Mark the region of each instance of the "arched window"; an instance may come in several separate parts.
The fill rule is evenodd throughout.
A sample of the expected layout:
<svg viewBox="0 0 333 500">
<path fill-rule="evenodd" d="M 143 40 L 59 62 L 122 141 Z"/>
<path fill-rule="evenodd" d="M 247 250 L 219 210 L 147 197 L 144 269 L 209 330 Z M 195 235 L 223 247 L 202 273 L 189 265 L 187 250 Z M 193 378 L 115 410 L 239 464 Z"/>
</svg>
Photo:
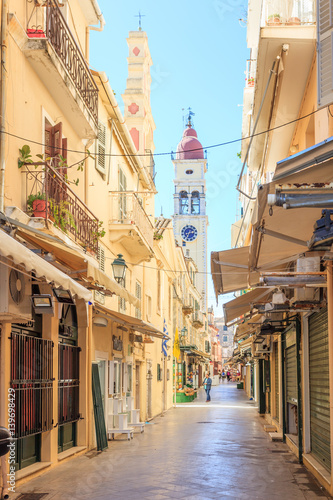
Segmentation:
<svg viewBox="0 0 333 500">
<path fill-rule="evenodd" d="M 180 195 L 180 214 L 187 214 L 188 212 L 188 206 L 189 204 L 188 195 L 186 191 L 181 191 L 179 197 Z"/>
<path fill-rule="evenodd" d="M 191 195 L 191 214 L 197 215 L 200 214 L 200 201 L 199 192 L 197 191 L 193 191 Z"/>
</svg>

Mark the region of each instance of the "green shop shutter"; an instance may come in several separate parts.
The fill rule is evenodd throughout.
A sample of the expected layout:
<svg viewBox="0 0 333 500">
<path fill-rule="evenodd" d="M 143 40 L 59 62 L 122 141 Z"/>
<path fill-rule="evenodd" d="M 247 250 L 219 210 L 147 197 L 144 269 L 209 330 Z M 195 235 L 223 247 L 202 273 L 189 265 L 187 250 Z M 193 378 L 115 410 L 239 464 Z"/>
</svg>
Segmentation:
<svg viewBox="0 0 333 500">
<path fill-rule="evenodd" d="M 312 453 L 315 457 L 322 465 L 329 470 L 331 469 L 330 440 L 330 409 L 329 386 L 329 361 L 328 338 L 328 326 L 327 307 L 325 309 L 310 316 L 309 321 L 309 369 L 310 391 L 310 421 L 311 447 Z"/>
<path fill-rule="evenodd" d="M 279 347 L 278 342 L 274 342 L 274 365 L 275 363 L 274 370 L 275 391 L 275 418 L 279 423 Z"/>
<path fill-rule="evenodd" d="M 286 401 L 294 405 L 298 405 L 297 390 L 297 369 L 296 348 L 296 344 L 286 348 L 285 353 L 286 375 Z"/>
</svg>

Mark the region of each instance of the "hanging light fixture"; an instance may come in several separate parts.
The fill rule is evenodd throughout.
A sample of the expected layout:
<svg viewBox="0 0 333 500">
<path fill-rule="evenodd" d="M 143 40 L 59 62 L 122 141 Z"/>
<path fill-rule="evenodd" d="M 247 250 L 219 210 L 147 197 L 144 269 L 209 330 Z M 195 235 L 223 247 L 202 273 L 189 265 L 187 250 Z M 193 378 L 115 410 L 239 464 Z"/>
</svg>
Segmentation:
<svg viewBox="0 0 333 500">
<path fill-rule="evenodd" d="M 124 284 L 125 280 L 125 276 L 127 267 L 125 260 L 123 258 L 122 254 L 118 254 L 117 256 L 112 263 L 113 274 L 115 279 L 118 283 Z"/>
</svg>

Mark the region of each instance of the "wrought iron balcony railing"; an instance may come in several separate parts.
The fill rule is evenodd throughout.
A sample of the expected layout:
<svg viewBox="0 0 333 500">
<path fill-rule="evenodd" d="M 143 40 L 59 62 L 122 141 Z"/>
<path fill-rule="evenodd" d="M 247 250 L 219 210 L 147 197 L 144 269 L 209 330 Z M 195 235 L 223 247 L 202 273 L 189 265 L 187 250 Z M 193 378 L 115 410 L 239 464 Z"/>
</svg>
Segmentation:
<svg viewBox="0 0 333 500">
<path fill-rule="evenodd" d="M 203 326 L 204 322 L 202 313 L 200 310 L 196 310 L 192 315 L 192 323 L 195 328 L 199 328 Z"/>
<path fill-rule="evenodd" d="M 145 154 L 146 156 L 144 157 L 145 163 L 145 165 L 152 180 L 155 184 L 155 163 L 153 154 L 151 150 L 149 149 L 145 149 Z"/>
<path fill-rule="evenodd" d="M 122 191 L 124 192 L 110 192 L 111 200 L 110 223 L 112 225 L 116 224 L 123 225 L 130 224 L 140 232 L 151 249 L 153 245 L 154 228 L 143 206 L 143 203 L 136 193 Z"/>
<path fill-rule="evenodd" d="M 52 220 L 55 226 L 72 235 L 76 242 L 85 248 L 89 249 L 96 254 L 98 250 L 99 221 L 81 199 L 74 192 L 63 178 L 50 164 L 41 162 L 38 166 L 38 169 L 30 168 L 26 165 L 26 183 L 27 205 L 26 210 L 29 215 L 33 215 L 37 217 L 43 217 L 46 221 Z"/>
<path fill-rule="evenodd" d="M 89 69 L 84 57 L 61 11 L 57 0 L 43 0 L 43 2 L 27 0 L 27 13 L 28 17 L 27 34 L 29 38 L 46 38 L 51 45 L 58 56 L 90 113 L 96 125 L 98 122 L 98 88 Z"/>
</svg>

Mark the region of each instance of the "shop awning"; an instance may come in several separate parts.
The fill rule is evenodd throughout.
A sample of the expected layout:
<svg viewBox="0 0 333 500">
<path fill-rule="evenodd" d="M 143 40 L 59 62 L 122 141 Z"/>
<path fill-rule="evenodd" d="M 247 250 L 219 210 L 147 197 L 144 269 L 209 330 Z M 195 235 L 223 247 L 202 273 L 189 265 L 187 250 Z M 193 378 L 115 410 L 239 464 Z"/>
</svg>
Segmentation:
<svg viewBox="0 0 333 500">
<path fill-rule="evenodd" d="M 129 329 L 154 337 L 162 339 L 170 339 L 170 337 L 154 326 L 140 319 L 121 313 L 112 310 L 102 306 L 96 303 L 95 309 L 103 315 L 111 319 L 119 324 L 124 326 Z"/>
<path fill-rule="evenodd" d="M 253 226 L 252 240 L 250 252 L 250 269 L 257 271 L 269 270 L 280 265 L 285 265 L 289 262 L 294 260 L 308 251 L 307 243 L 312 236 L 314 223 L 321 217 L 322 208 L 305 208 L 285 209 L 281 207 L 273 206 L 271 211 L 267 201 L 268 194 L 275 194 L 276 189 L 296 189 L 305 193 L 309 185 L 320 185 L 333 183 L 333 164 L 331 160 L 326 162 L 308 167 L 299 166 L 299 171 L 291 175 L 279 176 L 279 180 L 263 185 L 258 193 L 252 222 Z M 316 255 L 311 251 L 311 256 Z"/>
<path fill-rule="evenodd" d="M 140 306 L 140 300 L 128 292 L 125 288 L 120 285 L 112 278 L 102 271 L 94 264 L 87 262 L 87 279 L 92 282 L 102 286 L 107 290 L 116 295 L 124 299 L 137 308 L 141 307 Z"/>
<path fill-rule="evenodd" d="M 253 308 L 255 304 L 260 303 L 264 303 L 268 302 L 275 287 L 258 287 L 228 302 L 223 305 L 224 313 L 224 318 L 227 325 L 234 320 L 250 312 Z"/>
<path fill-rule="evenodd" d="M 211 355 L 199 350 L 194 349 L 193 352 L 196 356 L 204 358 L 205 360 L 209 360 L 211 359 Z"/>
<path fill-rule="evenodd" d="M 234 336 L 234 342 L 237 342 L 241 340 L 251 334 L 255 332 L 258 326 L 258 324 L 261 320 L 263 315 L 257 314 L 247 321 L 243 323 L 238 325 L 236 332 Z"/>
<path fill-rule="evenodd" d="M 50 264 L 19 242 L 4 232 L 0 230 L 0 256 L 8 260 L 9 265 L 12 260 L 15 265 L 25 269 L 25 271 L 29 273 L 34 272 L 36 277 L 36 278 L 43 279 L 50 283 L 54 283 L 55 287 L 60 287 L 70 291 L 73 295 L 88 301 L 92 301 L 92 293 L 84 287 L 79 284 L 67 275 Z"/>
<path fill-rule="evenodd" d="M 248 246 L 217 252 L 212 252 L 211 257 L 211 270 L 214 286 L 216 296 L 230 292 L 246 289 L 258 283 L 259 283 L 259 272 L 249 273 L 249 247 Z"/>
<path fill-rule="evenodd" d="M 37 245 L 44 250 L 53 254 L 56 260 L 76 271 L 78 275 L 83 277 L 89 281 L 102 287 L 108 292 L 116 295 L 124 299 L 135 307 L 140 308 L 140 300 L 130 293 L 123 287 L 116 282 L 116 280 L 99 269 L 98 265 L 93 257 L 76 248 L 72 248 L 61 240 L 54 236 L 29 227 L 15 220 L 9 219 L 12 224 L 17 226 L 17 234 L 32 244 Z M 89 283 L 82 285 L 89 286 Z"/>
</svg>

